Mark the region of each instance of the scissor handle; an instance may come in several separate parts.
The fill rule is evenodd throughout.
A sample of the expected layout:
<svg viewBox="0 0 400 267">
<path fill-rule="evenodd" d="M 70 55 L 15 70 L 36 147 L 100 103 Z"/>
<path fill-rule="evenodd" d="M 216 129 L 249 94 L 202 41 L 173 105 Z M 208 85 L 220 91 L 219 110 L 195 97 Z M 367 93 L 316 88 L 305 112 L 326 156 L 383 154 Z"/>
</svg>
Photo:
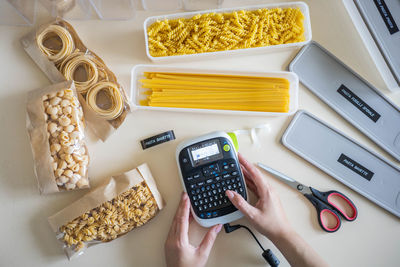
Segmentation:
<svg viewBox="0 0 400 267">
<path fill-rule="evenodd" d="M 311 194 L 304 194 L 305 197 L 313 204 L 316 209 L 318 217 L 318 220 L 319 224 L 324 231 L 331 233 L 335 232 L 340 228 L 341 224 L 341 220 L 337 212 L 334 210 L 329 206 L 313 195 Z M 328 213 L 330 214 L 335 218 L 336 222 L 335 226 L 331 227 L 330 227 L 324 223 L 323 218 L 323 217 L 327 215 L 324 213 Z"/>
<path fill-rule="evenodd" d="M 358 212 L 356 207 L 352 201 L 346 196 L 343 193 L 333 190 L 325 192 L 322 192 L 311 187 L 310 188 L 310 189 L 314 195 L 322 201 L 328 204 L 346 220 L 349 221 L 353 221 L 357 218 L 358 214 Z M 351 210 L 351 214 L 348 214 L 337 205 L 333 202 L 331 198 L 335 196 L 338 197 L 345 201 L 345 203 L 347 203 Z"/>
</svg>

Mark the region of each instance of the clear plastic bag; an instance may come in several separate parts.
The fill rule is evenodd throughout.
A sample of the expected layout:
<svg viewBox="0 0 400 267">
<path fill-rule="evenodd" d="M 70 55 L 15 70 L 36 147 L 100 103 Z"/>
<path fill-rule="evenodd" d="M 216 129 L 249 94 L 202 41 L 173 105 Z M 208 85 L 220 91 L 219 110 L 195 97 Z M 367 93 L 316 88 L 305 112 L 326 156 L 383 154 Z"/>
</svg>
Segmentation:
<svg viewBox="0 0 400 267">
<path fill-rule="evenodd" d="M 71 25 L 64 20 L 57 18 L 55 21 L 41 26 L 21 39 L 21 43 L 26 51 L 52 82 L 59 82 L 65 80 L 74 80 L 77 91 L 80 96 L 80 100 L 85 114 L 85 118 L 89 126 L 99 138 L 105 141 L 110 134 L 122 124 L 127 114 L 130 110 L 129 102 L 124 90 L 118 82 L 114 73 L 109 70 L 103 60 L 84 45 Z"/>
<path fill-rule="evenodd" d="M 85 188 L 89 188 L 88 171 L 89 157 L 85 141 L 83 112 L 77 96 L 73 82 L 69 81 L 52 85 L 45 88 L 32 91 L 28 94 L 27 105 L 27 127 L 30 139 L 35 165 L 35 172 L 38 182 L 40 192 L 44 194 L 69 190 Z"/>
<path fill-rule="evenodd" d="M 75 258 L 83 253 L 85 249 L 91 246 L 111 241 L 146 223 L 156 216 L 163 207 L 164 203 L 149 169 L 147 165 L 143 164 L 137 168 L 120 175 L 112 177 L 103 185 L 93 190 L 80 199 L 65 208 L 48 219 L 49 223 L 66 254 L 69 259 Z"/>
</svg>

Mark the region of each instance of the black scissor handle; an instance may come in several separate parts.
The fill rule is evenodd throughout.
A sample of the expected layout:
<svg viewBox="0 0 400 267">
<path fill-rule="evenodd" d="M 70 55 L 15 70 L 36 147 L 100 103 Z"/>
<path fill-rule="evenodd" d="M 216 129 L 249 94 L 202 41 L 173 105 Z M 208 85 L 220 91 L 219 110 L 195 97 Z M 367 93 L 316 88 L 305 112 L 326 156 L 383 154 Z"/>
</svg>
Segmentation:
<svg viewBox="0 0 400 267">
<path fill-rule="evenodd" d="M 310 194 L 304 194 L 304 195 L 314 206 L 316 208 L 318 219 L 319 224 L 324 231 L 331 233 L 335 232 L 340 228 L 341 224 L 341 220 L 337 212 L 330 207 L 315 196 Z M 335 226 L 331 227 L 328 226 L 324 223 L 323 218 L 326 214 L 327 213 L 331 214 L 331 215 L 335 218 L 336 222 Z"/>
<path fill-rule="evenodd" d="M 312 191 L 313 195 L 323 202 L 330 205 L 334 210 L 342 216 L 345 220 L 349 221 L 353 221 L 357 218 L 358 214 L 358 211 L 356 207 L 352 201 L 346 196 L 343 193 L 333 190 L 325 192 L 322 192 L 318 190 L 311 187 L 310 188 L 311 192 Z M 341 198 L 350 208 L 351 211 L 349 215 L 337 205 L 333 202 L 331 198 L 335 196 Z"/>
</svg>

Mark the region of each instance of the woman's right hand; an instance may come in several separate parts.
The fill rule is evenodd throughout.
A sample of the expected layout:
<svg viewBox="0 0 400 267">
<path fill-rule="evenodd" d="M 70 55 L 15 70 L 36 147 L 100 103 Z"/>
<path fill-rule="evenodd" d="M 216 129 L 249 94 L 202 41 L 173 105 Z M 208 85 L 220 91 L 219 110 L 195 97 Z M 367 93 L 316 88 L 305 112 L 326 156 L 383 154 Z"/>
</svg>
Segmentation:
<svg viewBox="0 0 400 267">
<path fill-rule="evenodd" d="M 247 187 L 259 198 L 255 206 L 250 205 L 241 195 L 233 191 L 227 190 L 226 194 L 234 206 L 244 214 L 255 228 L 258 231 L 273 241 L 293 231 L 287 219 L 278 196 L 274 190 L 269 184 L 258 169 L 252 164 L 247 161 L 244 157 L 239 154 L 239 161 L 246 181 Z"/>
</svg>

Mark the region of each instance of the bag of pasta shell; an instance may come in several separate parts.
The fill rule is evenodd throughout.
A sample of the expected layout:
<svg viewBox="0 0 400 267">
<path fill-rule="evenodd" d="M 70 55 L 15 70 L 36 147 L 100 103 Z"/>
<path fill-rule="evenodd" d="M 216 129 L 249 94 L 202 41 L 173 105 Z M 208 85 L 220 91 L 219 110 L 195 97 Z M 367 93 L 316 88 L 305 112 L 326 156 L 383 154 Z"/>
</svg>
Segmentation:
<svg viewBox="0 0 400 267">
<path fill-rule="evenodd" d="M 60 241 L 65 252 L 68 258 L 71 259 L 83 253 L 85 249 L 93 245 L 109 242 L 148 222 L 157 215 L 164 205 L 163 199 L 158 190 L 153 177 L 147 164 L 143 164 L 138 167 L 123 174 L 111 177 L 106 183 L 90 192 L 54 215 L 48 218 L 51 228 L 56 234 L 56 238 Z"/>
<path fill-rule="evenodd" d="M 85 141 L 83 113 L 73 82 L 63 82 L 29 92 L 27 100 L 27 127 L 34 159 L 35 169 L 39 189 L 41 194 L 43 194 L 89 187 L 88 174 L 88 168 L 89 158 Z"/>
<path fill-rule="evenodd" d="M 40 68 L 47 76 L 51 82 L 55 83 L 67 80 L 73 80 L 80 97 L 86 120 L 88 125 L 101 140 L 105 141 L 110 134 L 121 125 L 130 109 L 129 102 L 125 92 L 121 85 L 119 84 L 115 75 L 106 65 L 103 60 L 85 46 L 72 26 L 67 22 L 59 18 L 55 20 L 42 25 L 25 36 L 21 38 L 21 43 L 26 51 Z"/>
</svg>

